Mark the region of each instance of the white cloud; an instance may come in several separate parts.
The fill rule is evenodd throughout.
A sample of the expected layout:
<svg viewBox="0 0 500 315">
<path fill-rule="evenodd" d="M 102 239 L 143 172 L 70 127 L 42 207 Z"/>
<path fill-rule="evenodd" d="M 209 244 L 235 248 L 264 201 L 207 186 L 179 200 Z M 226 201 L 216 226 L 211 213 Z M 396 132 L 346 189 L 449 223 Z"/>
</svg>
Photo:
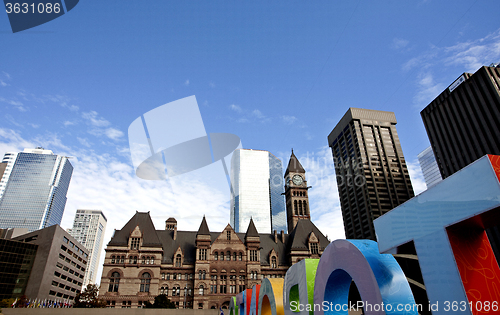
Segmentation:
<svg viewBox="0 0 500 315">
<path fill-rule="evenodd" d="M 3 98 L 4 97 L 0 97 L 0 101 L 11 105 L 18 109 L 19 111 L 23 112 L 27 111 L 27 109 L 22 102 L 16 100 Z"/>
<path fill-rule="evenodd" d="M 4 87 L 7 86 L 9 85 L 5 82 L 1 80 L 0 81 L 0 85 Z"/>
<path fill-rule="evenodd" d="M 105 119 L 101 117 L 99 117 L 98 113 L 95 111 L 89 111 L 91 112 L 86 112 L 82 113 L 82 117 L 89 122 L 92 126 L 99 127 L 105 127 L 111 124 L 110 123 L 110 122 Z"/>
<path fill-rule="evenodd" d="M 232 104 L 228 107 L 232 110 L 236 112 L 240 113 L 242 112 L 242 108 L 238 105 Z"/>
<path fill-rule="evenodd" d="M 396 49 L 400 49 L 404 48 L 408 46 L 409 42 L 408 40 L 398 38 L 394 38 L 391 45 L 391 48 Z"/>
<path fill-rule="evenodd" d="M 190 81 L 191 80 L 187 79 L 184 84 L 184 85 L 189 86 L 190 82 Z"/>
<path fill-rule="evenodd" d="M 284 123 L 290 125 L 297 121 L 297 118 L 294 116 L 289 116 L 286 115 L 282 116 L 282 121 L 283 119 Z"/>
<path fill-rule="evenodd" d="M 91 147 L 91 143 L 87 140 L 89 139 L 77 137 L 77 139 L 80 143 L 82 145 L 86 147 Z"/>
<path fill-rule="evenodd" d="M 109 128 L 105 130 L 105 135 L 109 138 L 113 140 L 116 140 L 120 138 L 124 135 L 123 132 L 117 129 L 113 128 Z"/>
<path fill-rule="evenodd" d="M 8 73 L 4 71 L 1 72 L 5 75 L 6 78 L 10 80 L 11 79 L 11 75 Z"/>
<path fill-rule="evenodd" d="M 31 141 L 23 139 L 19 133 L 15 131 L 8 129 L 0 128 L 0 154 L 4 154 L 6 152 L 17 152 L 22 151 L 26 148 L 35 148 L 35 144 Z"/>
<path fill-rule="evenodd" d="M 421 73 L 418 78 L 417 93 L 414 97 L 413 101 L 415 106 L 420 107 L 424 106 L 428 104 L 444 90 L 445 86 L 440 83 L 436 83 L 431 73 Z"/>
<path fill-rule="evenodd" d="M 66 121 L 63 123 L 64 125 L 65 126 L 75 125 L 77 123 L 75 122 L 70 121 Z"/>
<path fill-rule="evenodd" d="M 414 191 L 415 195 L 416 195 L 426 190 L 427 188 L 423 175 L 420 165 L 418 161 L 419 160 L 415 160 L 411 162 L 407 162 L 407 166 L 410 177 Z"/>
<path fill-rule="evenodd" d="M 31 125 L 34 129 L 35 127 L 35 129 L 40 127 L 40 125 L 31 123 L 28 124 Z"/>
</svg>

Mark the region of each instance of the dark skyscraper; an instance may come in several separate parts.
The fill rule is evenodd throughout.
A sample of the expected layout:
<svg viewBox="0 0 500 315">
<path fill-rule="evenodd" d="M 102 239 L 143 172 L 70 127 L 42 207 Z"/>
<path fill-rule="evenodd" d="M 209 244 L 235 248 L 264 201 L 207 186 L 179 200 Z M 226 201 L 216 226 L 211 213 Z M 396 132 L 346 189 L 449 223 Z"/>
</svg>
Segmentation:
<svg viewBox="0 0 500 315">
<path fill-rule="evenodd" d="M 482 67 L 473 74 L 467 73 L 463 74 L 426 107 L 420 112 L 437 162 L 443 179 L 456 172 L 486 154 L 500 154 L 500 67 Z"/>
<path fill-rule="evenodd" d="M 332 149 L 346 237 L 352 239 L 369 239 L 376 240 L 373 220 L 413 197 L 414 193 L 395 126 L 397 122 L 394 113 L 389 112 L 354 108 L 350 108 L 330 134 L 328 138 L 329 145 Z"/>
<path fill-rule="evenodd" d="M 482 67 L 473 74 L 464 73 L 426 107 L 420 112 L 438 165 L 443 179 L 453 174 L 486 154 L 500 155 L 500 64 L 495 67 Z M 497 258 L 500 259 L 500 228 L 498 226 L 486 230 L 491 244 Z"/>
</svg>

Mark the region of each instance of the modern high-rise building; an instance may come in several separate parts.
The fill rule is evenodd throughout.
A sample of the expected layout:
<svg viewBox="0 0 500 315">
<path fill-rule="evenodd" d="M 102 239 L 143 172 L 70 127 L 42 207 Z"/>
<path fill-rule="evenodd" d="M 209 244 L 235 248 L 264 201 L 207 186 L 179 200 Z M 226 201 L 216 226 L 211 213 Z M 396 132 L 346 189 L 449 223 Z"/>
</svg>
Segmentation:
<svg viewBox="0 0 500 315">
<path fill-rule="evenodd" d="M 234 150 L 231 162 L 231 190 L 230 213 L 230 223 L 236 232 L 243 232 L 247 228 L 251 217 L 259 233 L 272 233 L 273 230 L 282 231 L 286 231 L 286 216 L 284 198 L 282 194 L 284 193 L 282 161 L 267 151 L 242 149 Z"/>
<path fill-rule="evenodd" d="M 7 152 L 2 161 L 7 163 L 0 185 L 0 228 L 27 228 L 29 232 L 51 226 L 56 224 L 60 224 L 66 204 L 66 196 L 73 170 L 72 166 L 67 157 L 56 155 L 51 151 L 40 148 L 26 149 L 22 152 L 16 153 Z"/>
<path fill-rule="evenodd" d="M 429 188 L 438 183 L 442 180 L 441 174 L 431 147 L 430 146 L 417 155 L 418 159 L 424 178 L 427 188 Z"/>
<path fill-rule="evenodd" d="M 88 265 L 83 282 L 83 286 L 85 287 L 90 283 L 95 284 L 96 282 L 97 270 L 103 245 L 104 236 L 107 220 L 102 211 L 96 210 L 82 210 L 78 209 L 76 213 L 72 229 L 68 229 L 68 233 L 87 249 L 89 253 L 89 260 Z"/>
<path fill-rule="evenodd" d="M 500 64 L 487 67 L 483 66 L 473 74 L 464 73 L 427 106 L 420 112 L 438 165 L 443 179 L 453 174 L 486 154 L 500 155 Z M 486 231 L 497 259 L 500 259 L 500 228 L 497 226 Z"/>
<path fill-rule="evenodd" d="M 332 149 L 345 232 L 346 238 L 351 239 L 369 239 L 376 240 L 373 220 L 413 197 L 414 193 L 396 129 L 396 118 L 394 112 L 350 108 L 330 134 L 327 141 Z"/>
<path fill-rule="evenodd" d="M 486 154 L 500 155 L 500 66 L 494 67 L 482 67 L 473 74 L 464 73 L 426 107 L 420 112 L 438 165 L 443 179 L 456 172 Z"/>
</svg>

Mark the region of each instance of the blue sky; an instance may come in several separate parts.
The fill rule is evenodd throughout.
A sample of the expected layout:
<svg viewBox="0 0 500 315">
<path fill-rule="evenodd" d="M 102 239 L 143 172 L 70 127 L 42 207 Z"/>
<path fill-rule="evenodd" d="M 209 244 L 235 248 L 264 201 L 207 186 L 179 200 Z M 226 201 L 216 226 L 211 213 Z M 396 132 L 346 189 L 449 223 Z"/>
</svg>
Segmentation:
<svg viewBox="0 0 500 315">
<path fill-rule="evenodd" d="M 181 229 L 197 229 L 203 214 L 207 214 L 209 228 L 220 231 L 229 221 L 228 208 L 212 207 L 211 198 L 227 198 L 213 195 L 210 190 L 192 183 L 180 194 L 173 194 L 166 182 L 148 182 L 135 178 L 128 148 L 127 129 L 131 122 L 142 114 L 163 104 L 192 95 L 196 96 L 207 132 L 233 133 L 240 137 L 244 148 L 268 150 L 287 163 L 292 147 L 308 172 L 308 176 L 315 179 L 310 196 L 312 219 L 332 239 L 343 237 L 343 229 L 327 136 L 349 107 L 394 111 L 398 120 L 397 128 L 416 191 L 425 189 L 415 156 L 429 145 L 419 112 L 435 97 L 464 72 L 474 72 L 481 66 L 500 61 L 500 1 L 289 1 L 285 2 L 255 1 L 250 2 L 216 1 L 82 1 L 64 16 L 32 29 L 12 34 L 6 13 L 0 15 L 0 153 L 40 145 L 57 153 L 75 156 L 72 162 L 75 167 L 62 226 L 70 228 L 76 209 L 102 209 L 108 217 L 106 244 L 115 228 L 120 229 L 136 210 L 150 211 L 158 228 L 163 228 L 164 219 L 175 216 Z"/>
</svg>

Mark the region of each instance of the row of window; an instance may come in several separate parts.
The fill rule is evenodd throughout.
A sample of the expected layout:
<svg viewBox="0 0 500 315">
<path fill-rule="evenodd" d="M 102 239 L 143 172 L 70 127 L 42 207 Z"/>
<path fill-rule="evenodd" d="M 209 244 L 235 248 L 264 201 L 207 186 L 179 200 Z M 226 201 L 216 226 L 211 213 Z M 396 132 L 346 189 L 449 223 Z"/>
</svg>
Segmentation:
<svg viewBox="0 0 500 315">
<path fill-rule="evenodd" d="M 77 253 L 79 253 L 86 259 L 88 258 L 88 254 L 83 252 L 83 250 L 81 249 L 72 242 L 66 237 L 64 235 L 63 239 L 64 243 L 68 244 L 69 247 L 74 249 Z M 86 265 L 86 262 L 85 263 Z"/>
<path fill-rule="evenodd" d="M 111 264 L 124 264 L 125 262 L 126 257 L 124 256 L 117 256 L 113 255 L 112 257 L 111 255 Z M 155 263 L 155 257 L 153 256 L 143 256 L 142 259 L 142 264 L 151 265 Z M 129 256 L 129 263 L 132 264 L 137 264 L 138 260 L 138 256 Z"/>
<path fill-rule="evenodd" d="M 181 288 L 179 287 L 173 287 L 171 296 L 180 296 L 181 294 Z M 162 294 L 169 295 L 169 290 L 168 286 L 164 286 L 160 288 L 159 293 Z M 190 287 L 185 287 L 184 290 L 184 295 L 187 296 L 192 296 L 192 288 Z"/>
<path fill-rule="evenodd" d="M 75 267 L 83 272 L 85 272 L 85 267 L 81 266 L 67 257 L 66 258 L 63 254 L 59 254 L 59 259 L 61 259 L 61 260 L 71 264 L 71 265 Z"/>
<path fill-rule="evenodd" d="M 76 284 L 81 287 L 82 285 L 82 283 L 77 280 L 62 274 L 56 271 L 55 270 L 54 274 L 56 277 L 60 277 L 60 278 L 69 282 L 72 283 Z"/>
<path fill-rule="evenodd" d="M 229 251 L 226 252 L 226 255 L 222 252 L 215 251 L 214 254 L 214 260 L 221 260 L 221 261 L 225 260 L 230 261 L 231 259 L 231 252 Z M 243 253 L 241 252 L 239 253 L 233 252 L 232 256 L 232 260 L 234 261 L 239 260 L 237 261 L 242 261 L 243 257 Z"/>
<path fill-rule="evenodd" d="M 71 273 L 69 274 L 74 274 L 75 276 L 81 278 L 79 279 L 83 279 L 84 278 L 84 274 L 81 274 L 58 262 L 56 265 L 57 268 L 64 269 L 62 270 Z"/>
<path fill-rule="evenodd" d="M 108 292 L 118 292 L 119 288 L 120 278 L 120 274 L 117 272 L 113 272 L 111 276 L 109 281 Z M 141 281 L 139 291 L 142 292 L 149 292 L 150 288 L 151 279 L 151 275 L 147 272 L 144 272 L 141 276 Z"/>
</svg>

